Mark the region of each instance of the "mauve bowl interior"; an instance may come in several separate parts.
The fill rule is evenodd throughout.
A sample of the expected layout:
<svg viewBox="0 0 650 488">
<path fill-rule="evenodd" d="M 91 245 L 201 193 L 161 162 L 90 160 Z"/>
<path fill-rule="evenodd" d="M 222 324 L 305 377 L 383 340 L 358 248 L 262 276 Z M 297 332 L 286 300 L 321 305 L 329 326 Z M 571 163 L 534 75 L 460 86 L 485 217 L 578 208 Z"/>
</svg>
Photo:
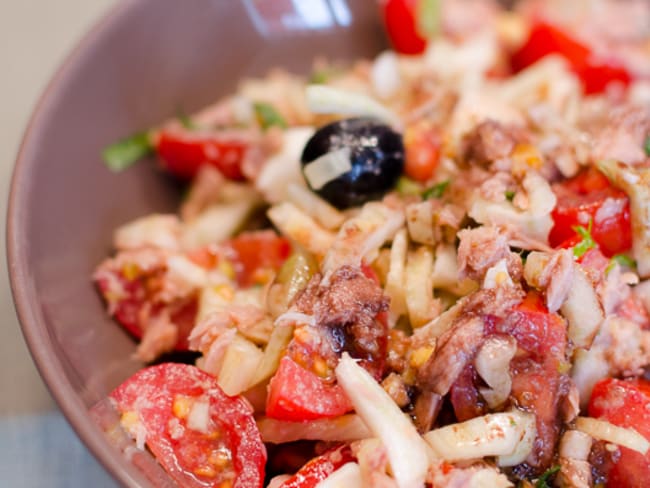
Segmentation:
<svg viewBox="0 0 650 488">
<path fill-rule="evenodd" d="M 231 91 L 243 75 L 260 75 L 276 65 L 307 74 L 316 55 L 338 60 L 348 60 L 376 53 L 385 45 L 373 0 L 326 0 L 302 2 L 283 0 L 128 0 L 119 4 L 79 45 L 53 79 L 35 111 L 21 147 L 12 182 L 8 219 L 8 260 L 15 302 L 26 339 L 43 377 L 62 410 L 83 441 L 118 481 L 127 486 L 150 486 L 152 481 L 113 445 L 89 415 L 87 410 L 142 365 L 131 359 L 135 342 L 108 317 L 91 281 L 92 270 L 110 251 L 112 229 L 132 218 L 154 212 L 174 211 L 179 198 L 176 186 L 149 161 L 119 174 L 110 173 L 101 162 L 100 151 L 106 144 L 183 111 L 190 112 Z M 311 6 L 301 16 L 294 5 Z"/>
</svg>

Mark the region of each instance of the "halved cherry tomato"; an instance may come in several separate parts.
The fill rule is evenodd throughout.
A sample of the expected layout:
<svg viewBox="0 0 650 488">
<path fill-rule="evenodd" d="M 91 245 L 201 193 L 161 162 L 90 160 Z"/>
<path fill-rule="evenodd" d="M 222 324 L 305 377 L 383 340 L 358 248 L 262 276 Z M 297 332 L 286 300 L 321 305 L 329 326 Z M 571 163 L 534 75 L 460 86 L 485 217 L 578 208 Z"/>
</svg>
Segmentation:
<svg viewBox="0 0 650 488">
<path fill-rule="evenodd" d="M 302 367 L 289 357 L 283 357 L 275 374 L 270 381 L 266 407 L 266 416 L 273 418 L 291 421 L 299 421 L 340 416 L 352 409 L 352 405 L 341 387 L 334 383 L 329 383 L 312 372 Z"/>
<path fill-rule="evenodd" d="M 523 302 L 518 305 L 506 319 L 487 327 L 494 333 L 512 336 L 516 339 L 519 351 L 517 355 L 511 362 L 512 387 L 511 394 L 517 405 L 527 411 L 536 412 L 537 439 L 534 450 L 528 462 L 536 472 L 540 473 L 547 469 L 553 460 L 554 448 L 560 428 L 558 416 L 559 393 L 566 343 L 566 324 L 559 315 L 549 312 L 538 293 L 529 292 Z"/>
<path fill-rule="evenodd" d="M 138 371 L 110 394 L 122 416 L 120 421 L 128 432 L 143 436 L 147 446 L 169 474 L 182 487 L 219 487 L 229 483 L 236 488 L 263 487 L 266 451 L 255 422 L 251 406 L 242 397 L 228 397 L 219 387 L 215 378 L 193 366 L 175 363 L 165 363 Z"/>
<path fill-rule="evenodd" d="M 427 43 L 425 39 L 419 33 L 417 27 L 417 8 L 420 0 L 386 0 L 383 6 L 383 12 L 384 24 L 389 38 L 395 50 L 400 53 L 405 54 L 419 54 L 425 51 Z"/>
<path fill-rule="evenodd" d="M 605 256 L 611 257 L 615 254 L 624 252 L 630 249 L 632 245 L 632 237 L 629 199 L 624 192 L 611 186 L 607 178 L 595 169 L 589 169 L 574 177 L 558 184 L 553 188 L 557 198 L 557 204 L 552 213 L 554 225 L 549 234 L 549 241 L 552 247 L 567 247 L 564 243 L 578 235 L 573 227 L 580 226 L 588 228 L 590 220 L 592 224 L 591 235 Z"/>
<path fill-rule="evenodd" d="M 438 165 L 440 157 L 441 145 L 441 136 L 439 130 L 426 124 L 418 124 L 407 129 L 404 136 L 405 154 L 405 160 L 404 173 L 411 179 L 421 182 L 427 182 L 432 178 Z"/>
<path fill-rule="evenodd" d="M 603 419 L 622 427 L 632 427 L 650 441 L 650 382 L 643 380 L 633 380 L 629 381 L 614 379 L 605 379 L 594 386 L 587 411 L 590 416 Z M 621 446 L 620 451 L 620 457 L 611 467 L 608 474 L 607 486 L 613 488 L 640 488 L 648 486 L 650 478 L 650 451 L 644 455 Z"/>
<path fill-rule="evenodd" d="M 239 285 L 244 287 L 266 282 L 269 272 L 274 273 L 278 271 L 291 252 L 291 243 L 285 238 L 270 230 L 263 231 L 245 232 L 228 241 L 225 246 L 231 250 L 237 278 Z"/>
<path fill-rule="evenodd" d="M 550 54 L 559 54 L 565 58 L 582 83 L 586 94 L 602 93 L 611 82 L 619 82 L 626 86 L 630 83 L 631 77 L 627 70 L 619 63 L 614 60 L 606 60 L 596 59 L 590 48 L 564 31 L 558 26 L 542 20 L 537 20 L 532 25 L 528 39 L 511 57 L 511 67 L 517 72 L 533 64 L 542 58 Z"/>
<path fill-rule="evenodd" d="M 165 310 L 169 315 L 171 323 L 175 325 L 178 331 L 178 338 L 173 350 L 180 351 L 188 351 L 188 336 L 194 326 L 198 305 L 196 297 L 171 305 L 171 304 L 152 303 L 147 290 L 146 282 L 151 276 L 139 276 L 129 279 L 124 276 L 123 272 L 115 272 L 112 278 L 105 276 L 97 278 L 97 285 L 100 291 L 107 301 L 113 308 L 112 314 L 119 324 L 123 326 L 128 332 L 138 340 L 142 339 L 144 332 L 144 324 L 141 318 L 141 313 L 146 303 L 149 307 L 148 318 L 154 318 Z M 118 281 L 125 296 L 120 296 L 117 302 L 113 302 L 111 281 Z"/>
<path fill-rule="evenodd" d="M 347 463 L 356 460 L 349 445 L 346 444 L 329 450 L 321 455 L 314 458 L 306 464 L 295 474 L 290 478 L 283 482 L 280 488 L 313 488 L 335 471 Z"/>
<path fill-rule="evenodd" d="M 196 175 L 200 167 L 205 164 L 211 165 L 218 169 L 225 177 L 235 180 L 243 179 L 241 168 L 242 160 L 247 149 L 247 145 L 244 141 L 228 135 L 176 129 L 176 130 L 163 130 L 159 135 L 156 150 L 161 159 L 163 167 L 179 178 L 190 179 Z"/>
</svg>

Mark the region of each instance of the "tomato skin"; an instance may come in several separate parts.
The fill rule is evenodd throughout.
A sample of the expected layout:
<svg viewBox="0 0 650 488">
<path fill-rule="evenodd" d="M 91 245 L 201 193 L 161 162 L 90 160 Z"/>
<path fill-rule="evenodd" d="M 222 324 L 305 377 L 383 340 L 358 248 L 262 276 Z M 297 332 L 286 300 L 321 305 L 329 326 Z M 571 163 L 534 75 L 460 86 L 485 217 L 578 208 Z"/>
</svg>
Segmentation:
<svg viewBox="0 0 650 488">
<path fill-rule="evenodd" d="M 332 449 L 312 459 L 299 470 L 295 475 L 283 482 L 280 488 L 313 488 L 335 471 L 347 463 L 356 460 L 349 445 L 346 444 Z"/>
<path fill-rule="evenodd" d="M 214 450 L 226 450 L 231 454 L 232 463 L 230 468 L 235 474 L 234 488 L 263 487 L 266 451 L 255 422 L 251 406 L 242 397 L 228 397 L 219 387 L 215 378 L 193 366 L 179 363 L 165 363 L 140 370 L 115 389 L 110 396 L 122 414 L 135 414 L 140 426 L 146 435 L 145 440 L 149 448 L 168 473 L 183 487 L 219 487 L 224 480 L 219 478 L 219 471 L 211 475 L 200 469 L 210 466 L 210 457 Z M 210 431 L 203 433 L 186 426 L 172 435 L 170 431 L 175 421 L 183 422 L 174 412 L 174 401 L 180 396 L 187 398 L 200 398 L 209 403 Z"/>
<path fill-rule="evenodd" d="M 422 124 L 407 129 L 404 137 L 405 153 L 405 161 L 404 172 L 409 178 L 422 183 L 429 181 L 433 176 L 438 165 L 440 157 L 441 147 L 441 138 L 439 130 Z"/>
<path fill-rule="evenodd" d="M 583 84 L 586 95 L 603 93 L 611 82 L 618 82 L 626 87 L 631 83 L 632 79 L 629 73 L 624 67 L 612 64 L 602 64 L 595 62 L 588 62 L 582 67 L 577 69 L 577 73 Z"/>
<path fill-rule="evenodd" d="M 650 441 L 650 382 L 643 380 L 631 380 L 605 379 L 596 384 L 592 392 L 588 408 L 589 416 L 606 420 L 618 426 L 625 427 L 632 427 Z M 644 455 L 620 446 L 620 459 L 609 469 L 607 486 L 613 488 L 639 488 L 646 487 L 650 476 L 650 451 Z"/>
<path fill-rule="evenodd" d="M 340 385 L 328 383 L 314 373 L 302 367 L 288 356 L 284 356 L 275 374 L 270 381 L 266 407 L 266 415 L 271 418 L 290 421 L 300 421 L 341 416 L 351 410 L 352 406 Z"/>
<path fill-rule="evenodd" d="M 418 0 L 386 0 L 383 6 L 383 18 L 386 31 L 394 49 L 398 52 L 404 54 L 418 54 L 423 53 L 427 45 L 427 41 L 417 32 L 417 8 Z"/>
<path fill-rule="evenodd" d="M 619 82 L 626 86 L 631 82 L 631 77 L 627 70 L 614 60 L 599 60 L 594 58 L 590 48 L 571 36 L 559 27 L 543 20 L 536 20 L 533 24 L 527 41 L 511 56 L 511 65 L 514 71 L 517 72 L 533 64 L 542 58 L 550 54 L 560 54 L 567 60 L 571 68 L 581 81 L 586 94 L 593 94 L 602 93 L 611 82 Z"/>
<path fill-rule="evenodd" d="M 195 176 L 202 165 L 207 164 L 215 167 L 227 178 L 234 180 L 240 180 L 244 178 L 241 169 L 242 160 L 247 149 L 247 144 L 242 141 L 222 135 L 200 132 L 192 132 L 184 130 L 163 130 L 159 135 L 156 150 L 161 159 L 163 167 L 181 179 L 191 179 Z"/>
<path fill-rule="evenodd" d="M 557 204 L 551 215 L 554 223 L 549 235 L 549 244 L 554 247 L 567 247 L 564 243 L 578 235 L 572 227 L 579 226 L 587 228 L 590 218 L 592 223 L 591 235 L 604 255 L 608 257 L 624 252 L 630 249 L 632 245 L 632 235 L 629 199 L 624 192 L 611 186 L 605 177 L 595 170 L 590 169 L 553 187 L 557 199 Z M 603 210 L 605 205 L 614 210 Z M 606 217 L 602 217 L 601 213 L 606 213 Z"/>
</svg>

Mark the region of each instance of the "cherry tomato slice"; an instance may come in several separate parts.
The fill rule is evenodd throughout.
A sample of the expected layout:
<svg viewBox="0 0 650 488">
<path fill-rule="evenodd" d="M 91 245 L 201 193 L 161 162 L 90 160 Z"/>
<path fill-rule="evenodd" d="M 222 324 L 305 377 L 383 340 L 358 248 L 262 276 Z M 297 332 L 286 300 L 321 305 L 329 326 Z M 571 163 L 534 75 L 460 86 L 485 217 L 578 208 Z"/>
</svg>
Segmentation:
<svg viewBox="0 0 650 488">
<path fill-rule="evenodd" d="M 605 379 L 594 386 L 587 411 L 590 416 L 603 419 L 622 427 L 631 427 L 650 440 L 650 382 L 642 380 L 627 381 L 615 379 Z M 650 478 L 650 451 L 644 455 L 621 446 L 619 460 L 614 463 L 609 471 L 607 486 L 613 488 L 637 488 L 646 487 Z"/>
<path fill-rule="evenodd" d="M 223 486 L 229 482 L 236 488 L 263 487 L 266 451 L 255 422 L 251 406 L 242 397 L 228 397 L 219 387 L 215 378 L 193 366 L 175 363 L 162 363 L 139 371 L 112 392 L 110 396 L 122 415 L 121 422 L 128 432 L 143 436 L 147 446 L 172 478 L 182 486 L 191 488 Z"/>
<path fill-rule="evenodd" d="M 395 50 L 400 53 L 405 54 L 419 54 L 425 51 L 427 43 L 425 39 L 418 33 L 417 26 L 417 5 L 419 0 L 387 0 L 383 7 L 383 15 L 385 28 L 389 38 Z"/>
<path fill-rule="evenodd" d="M 291 243 L 285 238 L 279 236 L 270 230 L 265 231 L 245 232 L 232 239 L 224 245 L 232 251 L 235 264 L 237 279 L 240 286 L 245 287 L 257 284 L 264 284 L 272 274 L 278 271 L 291 252 Z"/>
<path fill-rule="evenodd" d="M 418 124 L 407 129 L 404 136 L 405 154 L 405 164 L 404 171 L 407 176 L 412 179 L 423 183 L 429 181 L 433 176 L 437 167 L 439 162 L 442 142 L 440 132 L 437 128 L 429 126 L 428 124 Z"/>
<path fill-rule="evenodd" d="M 321 418 L 336 417 L 344 414 L 352 409 L 352 405 L 340 385 L 328 383 L 314 373 L 302 367 L 289 357 L 285 355 L 281 360 L 279 367 L 269 383 L 269 391 L 266 406 L 266 416 L 282 420 L 295 421 L 312 420 Z"/>
<path fill-rule="evenodd" d="M 558 26 L 542 20 L 536 20 L 532 26 L 528 39 L 511 57 L 511 65 L 515 73 L 533 64 L 542 58 L 550 54 L 558 54 L 564 57 L 581 81 L 586 94 L 602 93 L 611 82 L 619 82 L 626 86 L 630 83 L 631 77 L 626 69 L 614 60 L 603 60 L 595 59 L 590 48 L 571 36 Z"/>
<path fill-rule="evenodd" d="M 156 150 L 162 161 L 162 165 L 173 174 L 182 179 L 191 179 L 196 175 L 200 167 L 205 164 L 211 165 L 218 169 L 225 177 L 235 180 L 243 179 L 241 168 L 242 160 L 248 146 L 244 141 L 222 134 L 189 131 L 183 130 L 166 130 L 159 134 Z"/>
<path fill-rule="evenodd" d="M 609 257 L 629 250 L 632 245 L 632 232 L 631 228 L 629 199 L 624 192 L 611 186 L 606 178 L 596 170 L 590 169 L 568 180 L 554 186 L 554 191 L 557 197 L 557 204 L 552 213 L 554 225 L 549 234 L 549 241 L 552 247 L 563 246 L 564 242 L 574 238 L 577 234 L 573 227 L 580 226 L 588 228 L 590 219 L 592 223 L 591 234 L 594 240 L 599 246 L 604 255 Z"/>
<path fill-rule="evenodd" d="M 511 362 L 512 387 L 511 394 L 518 406 L 528 411 L 535 412 L 536 416 L 537 437 L 532 455 L 529 459 L 530 466 L 539 474 L 549 467 L 553 459 L 555 443 L 559 434 L 558 408 L 560 393 L 561 368 L 563 364 L 566 344 L 566 324 L 559 315 L 549 312 L 538 293 L 529 292 L 527 296 L 504 321 L 489 326 L 487 332 L 509 335 L 515 338 L 520 351 Z"/>
<path fill-rule="evenodd" d="M 319 456 L 312 459 L 299 470 L 295 475 L 283 482 L 280 488 L 313 488 L 335 471 L 347 463 L 356 460 L 349 445 L 346 444 L 332 449 Z"/>
</svg>

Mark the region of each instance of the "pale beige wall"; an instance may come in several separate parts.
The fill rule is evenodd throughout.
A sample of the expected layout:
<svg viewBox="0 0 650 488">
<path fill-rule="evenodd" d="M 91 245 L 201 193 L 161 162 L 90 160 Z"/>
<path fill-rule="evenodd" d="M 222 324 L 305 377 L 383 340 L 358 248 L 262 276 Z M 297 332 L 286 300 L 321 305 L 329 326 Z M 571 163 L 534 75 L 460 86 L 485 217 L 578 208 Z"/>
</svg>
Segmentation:
<svg viewBox="0 0 650 488">
<path fill-rule="evenodd" d="M 104 11 L 119 0 L 0 0 L 0 212 L 3 230 L 5 226 L 7 194 L 13 163 L 24 128 L 36 101 L 51 76 L 65 56 L 84 33 Z M 4 231 L 0 243 L 0 414 L 41 411 L 53 407 L 52 402 L 41 382 L 25 347 L 15 314 L 8 283 L 5 255 Z"/>
</svg>

